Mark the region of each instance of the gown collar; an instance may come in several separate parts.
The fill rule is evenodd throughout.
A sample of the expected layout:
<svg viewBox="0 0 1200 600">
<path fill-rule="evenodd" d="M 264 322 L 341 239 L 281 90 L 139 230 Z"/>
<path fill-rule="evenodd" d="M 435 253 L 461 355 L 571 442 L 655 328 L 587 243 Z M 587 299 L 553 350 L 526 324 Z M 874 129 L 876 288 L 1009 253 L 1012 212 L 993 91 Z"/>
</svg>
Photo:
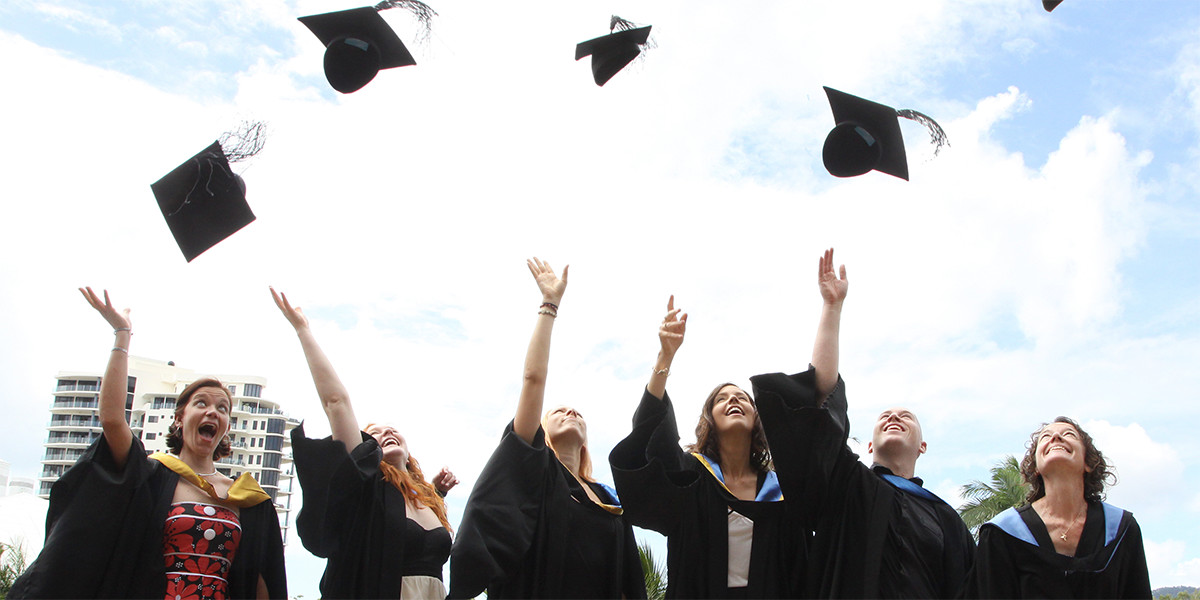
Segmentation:
<svg viewBox="0 0 1200 600">
<path fill-rule="evenodd" d="M 777 474 L 773 470 L 767 472 L 755 498 L 755 502 L 762 502 L 781 501 L 783 497 L 779 484 Z M 692 453 L 706 468 L 726 491 L 733 495 L 724 482 L 723 474 L 717 462 L 700 453 Z"/>
<path fill-rule="evenodd" d="M 174 455 L 162 453 L 153 453 L 149 458 L 158 461 L 185 480 L 198 487 L 216 500 L 232 504 L 240 508 L 252 507 L 270 499 L 269 495 L 265 492 L 248 472 L 243 472 L 229 489 L 226 497 L 219 496 L 212 484 L 195 473 L 193 469 L 183 461 Z"/>
</svg>

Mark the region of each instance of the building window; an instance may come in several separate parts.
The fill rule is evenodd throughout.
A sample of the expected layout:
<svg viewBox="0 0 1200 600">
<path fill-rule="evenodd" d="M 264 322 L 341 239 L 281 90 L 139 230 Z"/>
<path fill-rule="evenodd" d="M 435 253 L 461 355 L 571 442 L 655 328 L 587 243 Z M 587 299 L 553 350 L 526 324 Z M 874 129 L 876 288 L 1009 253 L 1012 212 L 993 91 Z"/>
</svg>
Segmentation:
<svg viewBox="0 0 1200 600">
<path fill-rule="evenodd" d="M 258 384 L 252 384 L 248 383 L 243 385 L 243 395 L 247 397 L 251 397 L 260 398 L 261 396 L 262 386 Z"/>
<path fill-rule="evenodd" d="M 236 386 L 234 385 L 229 385 L 228 387 L 228 391 L 231 397 L 237 395 L 236 392 Z"/>
<path fill-rule="evenodd" d="M 144 437 L 147 440 L 155 440 L 157 435 L 156 433 L 152 432 L 148 433 L 146 433 Z"/>
<path fill-rule="evenodd" d="M 265 445 L 266 450 L 271 451 L 281 451 L 283 443 L 283 437 L 275 437 L 274 436 L 266 438 Z"/>
<path fill-rule="evenodd" d="M 159 419 L 160 418 L 156 415 L 150 415 L 152 416 L 148 416 L 147 421 L 149 423 L 157 423 Z"/>
<path fill-rule="evenodd" d="M 257 456 L 256 460 L 256 464 L 261 465 L 262 463 L 262 456 L 261 454 Z"/>
</svg>

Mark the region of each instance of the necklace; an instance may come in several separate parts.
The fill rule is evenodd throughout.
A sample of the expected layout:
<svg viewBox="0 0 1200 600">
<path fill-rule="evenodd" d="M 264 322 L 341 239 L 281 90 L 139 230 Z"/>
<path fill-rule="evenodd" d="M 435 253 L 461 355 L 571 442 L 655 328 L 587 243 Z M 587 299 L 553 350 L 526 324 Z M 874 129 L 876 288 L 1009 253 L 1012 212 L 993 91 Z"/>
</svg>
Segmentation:
<svg viewBox="0 0 1200 600">
<path fill-rule="evenodd" d="M 1070 530 L 1075 524 L 1081 516 L 1085 514 L 1087 507 L 1086 502 L 1084 506 L 1080 512 L 1068 525 L 1059 535 L 1060 539 L 1064 542 L 1068 541 L 1067 540 L 1067 535 Z"/>
<path fill-rule="evenodd" d="M 203 477 L 213 476 L 219 473 L 215 469 L 213 472 L 209 473 L 202 473 L 196 472 L 196 475 Z"/>
</svg>

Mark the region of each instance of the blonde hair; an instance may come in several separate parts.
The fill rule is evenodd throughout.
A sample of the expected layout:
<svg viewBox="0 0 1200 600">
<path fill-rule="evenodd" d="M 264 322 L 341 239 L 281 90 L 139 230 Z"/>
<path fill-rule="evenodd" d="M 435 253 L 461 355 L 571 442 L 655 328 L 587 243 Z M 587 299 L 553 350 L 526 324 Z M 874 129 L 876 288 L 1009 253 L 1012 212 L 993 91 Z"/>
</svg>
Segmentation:
<svg viewBox="0 0 1200 600">
<path fill-rule="evenodd" d="M 445 503 L 432 484 L 426 481 L 418 461 L 410 453 L 405 466 L 407 470 L 402 470 L 382 460 L 380 466 L 384 480 L 396 487 L 406 500 L 411 497 L 417 500 L 434 512 L 441 524 L 449 531 L 453 531 L 447 519 Z M 362 430 L 370 435 L 369 430 L 376 424 L 370 423 Z"/>
<path fill-rule="evenodd" d="M 580 446 L 579 471 L 577 474 L 580 478 L 588 482 L 595 483 L 596 481 L 592 476 L 592 464 L 586 441 Z M 550 413 L 556 409 L 552 409 L 544 414 L 541 420 L 541 427 L 544 433 L 544 438 L 546 446 L 555 452 L 556 458 L 558 454 L 553 444 L 550 436 L 546 433 Z"/>
</svg>

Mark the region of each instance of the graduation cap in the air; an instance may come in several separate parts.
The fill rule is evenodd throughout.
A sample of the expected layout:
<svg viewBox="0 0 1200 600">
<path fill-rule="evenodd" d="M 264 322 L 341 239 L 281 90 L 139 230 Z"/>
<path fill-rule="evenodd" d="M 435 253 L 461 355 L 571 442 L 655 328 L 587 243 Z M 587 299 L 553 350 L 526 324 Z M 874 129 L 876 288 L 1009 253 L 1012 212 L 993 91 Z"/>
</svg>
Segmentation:
<svg viewBox="0 0 1200 600">
<path fill-rule="evenodd" d="M 255 217 L 246 201 L 244 180 L 232 171 L 229 157 L 223 149 L 221 141 L 215 142 L 151 185 L 155 198 L 173 236 L 188 262 L 253 221 Z M 251 146 L 241 145 L 230 151 L 235 160 L 250 156 L 262 148 L 262 124 L 251 125 Z"/>
<path fill-rule="evenodd" d="M 637 27 L 632 23 L 614 15 L 610 22 L 610 34 L 577 44 L 575 60 L 579 60 L 587 56 L 592 56 L 591 65 L 595 83 L 601 87 L 640 54 L 643 46 L 648 43 L 651 26 Z"/>
<path fill-rule="evenodd" d="M 1042 0 L 1043 8 L 1048 12 L 1052 11 L 1064 0 Z"/>
<path fill-rule="evenodd" d="M 298 18 L 327 47 L 324 56 L 324 72 L 329 83 L 337 91 L 346 94 L 359 90 L 373 79 L 379 70 L 414 65 L 416 61 L 397 35 L 380 15 L 378 11 L 398 6 L 409 8 L 428 30 L 430 20 L 436 13 L 426 5 L 416 0 L 386 0 L 373 7 L 364 7 Z"/>
<path fill-rule="evenodd" d="M 948 145 L 945 133 L 933 119 L 917 111 L 906 109 L 900 110 L 848 94 L 825 86 L 836 125 L 826 138 L 823 149 L 823 162 L 830 174 L 839 177 L 853 177 L 875 170 L 908 180 L 908 171 L 903 139 L 897 117 L 904 117 L 921 123 L 929 129 L 935 145 L 935 154 L 944 145 Z"/>
</svg>

